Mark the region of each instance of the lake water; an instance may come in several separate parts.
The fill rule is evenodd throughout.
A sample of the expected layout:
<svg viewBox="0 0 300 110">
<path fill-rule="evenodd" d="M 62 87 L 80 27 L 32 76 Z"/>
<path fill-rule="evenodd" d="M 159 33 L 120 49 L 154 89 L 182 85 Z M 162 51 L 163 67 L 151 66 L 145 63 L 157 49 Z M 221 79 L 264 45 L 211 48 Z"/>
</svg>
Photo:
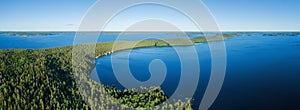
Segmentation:
<svg viewBox="0 0 300 110">
<path fill-rule="evenodd" d="M 226 75 L 222 89 L 217 99 L 210 109 L 215 110 L 242 110 L 246 109 L 253 110 L 263 110 L 267 109 L 272 110 L 292 109 L 299 108 L 300 98 L 300 36 L 264 36 L 260 33 L 250 33 L 250 36 L 241 36 L 225 40 L 227 56 L 227 66 Z M 143 48 L 118 52 L 111 55 L 102 57 L 96 60 L 96 68 L 97 74 L 92 74 L 92 79 L 100 79 L 102 83 L 116 86 L 121 89 L 124 89 L 117 80 L 114 75 L 111 63 L 111 57 L 113 56 L 115 61 L 122 65 L 127 59 L 125 54 L 129 53 L 129 67 L 134 77 L 140 81 L 147 81 L 151 76 L 149 69 L 149 65 L 152 60 L 159 59 L 164 62 L 167 69 L 166 79 L 164 81 L 161 86 L 168 95 L 172 95 L 176 88 L 180 77 L 180 60 L 173 47 L 162 47 L 160 48 Z M 75 33 L 60 33 L 60 34 L 48 36 L 31 36 L 27 37 L 11 36 L 5 36 L 4 34 L 0 34 L 0 49 L 17 48 L 28 48 L 33 49 L 58 47 L 72 45 Z M 197 90 L 193 98 L 194 98 L 193 106 L 197 107 L 201 100 L 208 82 L 210 76 L 211 60 L 209 48 L 207 43 L 195 45 L 199 58 L 200 66 L 200 78 Z M 155 34 L 127 34 L 127 36 L 131 36 L 129 40 L 135 40 L 139 39 L 138 36 L 167 36 L 169 39 L 177 35 L 161 33 L 157 33 Z M 113 41 L 117 38 L 118 34 L 105 34 L 97 41 Z M 182 51 L 188 53 L 192 51 L 191 46 L 187 46 L 183 47 L 177 47 L 187 51 Z"/>
<path fill-rule="evenodd" d="M 221 91 L 217 99 L 211 109 L 216 110 L 243 110 L 247 109 L 251 110 L 264 109 L 286 109 L 299 107 L 300 97 L 300 36 L 279 36 L 273 37 L 256 35 L 258 36 L 243 36 L 225 40 L 227 52 L 227 68 L 225 81 Z M 113 55 L 114 61 L 118 62 L 118 65 L 123 65 L 127 59 L 126 56 L 129 52 L 129 63 L 131 72 L 135 78 L 141 81 L 147 81 L 151 76 L 149 69 L 149 65 L 152 60 L 159 59 L 163 61 L 167 68 L 167 76 L 161 87 L 163 88 L 168 95 L 172 95 L 178 85 L 180 77 L 180 62 L 175 50 L 171 47 L 164 47 L 160 48 L 150 48 L 136 49 L 129 51 L 118 52 L 112 55 L 103 57 L 96 60 L 97 64 L 97 72 L 101 82 L 105 84 L 114 85 L 119 88 L 123 88 L 116 78 L 113 72 L 111 61 Z M 200 65 L 200 79 L 197 91 L 194 97 L 194 107 L 198 106 L 202 98 L 210 76 L 211 60 L 209 48 L 207 43 L 195 45 L 199 57 Z M 188 54 L 192 47 L 186 46 L 188 47 L 179 47 L 185 49 Z M 115 69 L 121 69 L 126 68 L 126 66 L 119 66 Z"/>
</svg>

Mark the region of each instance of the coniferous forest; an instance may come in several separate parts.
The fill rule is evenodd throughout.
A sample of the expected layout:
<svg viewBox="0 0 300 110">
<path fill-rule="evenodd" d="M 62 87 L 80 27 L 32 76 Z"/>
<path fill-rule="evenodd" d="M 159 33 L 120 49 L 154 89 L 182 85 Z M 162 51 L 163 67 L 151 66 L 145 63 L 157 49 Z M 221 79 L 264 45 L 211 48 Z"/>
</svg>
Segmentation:
<svg viewBox="0 0 300 110">
<path fill-rule="evenodd" d="M 213 37 L 209 40 L 202 38 L 196 38 L 192 39 L 192 43 L 188 42 L 185 44 L 176 42 L 183 39 L 170 39 L 171 44 L 161 40 L 151 40 L 143 41 L 137 44 L 134 42 L 118 42 L 116 48 L 112 48 L 113 42 L 99 43 L 96 44 L 95 55 L 88 54 L 83 57 L 78 57 L 78 67 L 72 65 L 72 57 L 77 57 L 72 54 L 74 47 L 70 46 L 57 48 L 31 50 L 33 49 L 18 49 L 0 50 L 0 99 L 1 109 L 102 109 L 115 109 L 138 108 L 163 109 L 191 109 L 191 99 L 187 98 L 184 100 L 168 99 L 168 97 L 160 87 L 141 87 L 135 89 L 142 91 L 149 91 L 147 92 L 137 92 L 133 89 L 120 90 L 115 87 L 104 85 L 90 79 L 89 74 L 94 66 L 93 59 L 98 58 L 114 51 L 118 51 L 126 49 L 159 46 L 191 45 L 194 43 L 198 43 L 210 41 L 221 40 Z M 87 44 L 82 44 L 77 46 L 81 50 L 86 50 L 91 45 Z M 226 38 L 233 37 L 233 35 L 227 35 Z M 73 68 L 77 68 L 75 73 Z"/>
<path fill-rule="evenodd" d="M 164 102 L 168 98 L 164 93 L 159 87 L 147 88 L 142 89 L 152 89 L 151 92 L 143 93 L 138 93 L 133 90 L 125 90 L 121 91 L 114 87 L 106 86 L 91 80 L 80 85 L 83 85 L 85 91 L 81 92 L 77 89 L 75 78 L 83 78 L 82 75 L 76 75 L 72 73 L 72 66 L 71 62 L 72 52 L 72 47 L 63 47 L 60 48 L 32 50 L 28 49 L 4 50 L 0 50 L 0 101 L 1 109 L 103 109 L 114 109 L 137 108 L 148 108 L 163 103 L 164 106 L 160 106 L 165 109 L 170 108 L 182 108 L 186 107 L 186 103 L 182 101 L 178 100 L 175 105 Z M 111 49 L 101 49 L 102 54 Z M 85 95 L 86 100 L 85 101 L 81 94 Z M 163 109 L 159 107 L 151 108 L 154 109 Z M 111 95 L 104 95 L 105 92 Z M 97 96 L 91 96 L 92 93 Z M 115 98 L 108 98 L 112 96 Z"/>
</svg>

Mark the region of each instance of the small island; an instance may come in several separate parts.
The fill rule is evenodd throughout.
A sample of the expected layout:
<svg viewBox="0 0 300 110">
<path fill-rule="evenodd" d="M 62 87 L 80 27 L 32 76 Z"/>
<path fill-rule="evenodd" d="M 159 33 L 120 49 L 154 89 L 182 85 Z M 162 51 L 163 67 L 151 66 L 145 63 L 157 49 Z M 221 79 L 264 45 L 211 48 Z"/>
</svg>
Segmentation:
<svg viewBox="0 0 300 110">
<path fill-rule="evenodd" d="M 6 36 L 19 36 L 23 37 L 36 36 L 47 36 L 56 35 L 59 33 L 53 32 L 1 32 L 0 34 L 4 34 Z"/>
</svg>

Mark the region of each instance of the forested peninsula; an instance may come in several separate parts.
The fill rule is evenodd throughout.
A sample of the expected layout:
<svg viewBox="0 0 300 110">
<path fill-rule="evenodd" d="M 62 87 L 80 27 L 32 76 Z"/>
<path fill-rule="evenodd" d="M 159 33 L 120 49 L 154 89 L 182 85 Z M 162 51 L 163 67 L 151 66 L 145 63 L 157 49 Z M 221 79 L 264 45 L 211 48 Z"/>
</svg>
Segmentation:
<svg viewBox="0 0 300 110">
<path fill-rule="evenodd" d="M 136 89 L 143 90 L 150 90 L 150 92 L 142 93 L 135 92 L 135 90 L 131 89 L 120 90 L 112 86 L 104 85 L 90 79 L 89 76 L 90 70 L 95 66 L 92 60 L 112 53 L 118 51 L 135 48 L 157 47 L 170 46 L 188 46 L 197 43 L 202 43 L 212 41 L 217 41 L 237 36 L 233 34 L 225 34 L 223 38 L 218 36 L 208 38 L 202 37 L 198 37 L 191 39 L 176 39 L 154 40 L 145 40 L 140 42 L 132 41 L 123 41 L 96 43 L 95 56 L 87 56 L 83 58 L 84 70 L 83 74 L 77 74 L 73 73 L 72 58 L 73 46 L 69 46 L 56 48 L 42 49 L 14 49 L 0 50 L 0 108 L 3 109 L 70 109 L 95 109 L 104 110 L 115 109 L 138 108 L 163 109 L 191 109 L 191 100 L 189 97 L 185 100 L 173 100 L 174 102 L 165 101 L 169 98 L 160 87 L 148 87 L 150 88 L 141 87 Z M 88 81 L 81 84 L 81 88 L 79 91 L 78 85 L 75 79 L 84 79 Z M 83 47 L 90 44 L 79 44 Z M 104 95 L 104 93 L 108 93 L 110 95 Z M 160 104 L 163 106 L 154 106 Z"/>
</svg>

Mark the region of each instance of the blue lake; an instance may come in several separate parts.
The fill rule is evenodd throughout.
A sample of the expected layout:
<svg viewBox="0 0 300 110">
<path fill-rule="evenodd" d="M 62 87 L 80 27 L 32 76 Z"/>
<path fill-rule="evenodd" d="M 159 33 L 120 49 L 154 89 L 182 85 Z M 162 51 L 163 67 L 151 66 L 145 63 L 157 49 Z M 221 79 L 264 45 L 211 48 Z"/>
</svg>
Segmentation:
<svg viewBox="0 0 300 110">
<path fill-rule="evenodd" d="M 300 36 L 262 36 L 261 33 L 250 33 L 250 34 L 225 40 L 227 56 L 227 66 L 225 79 L 220 94 L 211 108 L 213 110 L 242 110 L 247 109 L 251 110 L 264 109 L 280 110 L 285 109 L 293 109 L 299 107 L 300 99 Z M 97 73 L 92 74 L 92 79 L 100 79 L 102 83 L 116 86 L 121 89 L 123 88 L 114 75 L 111 63 L 111 57 L 119 64 L 116 65 L 123 65 L 127 59 L 126 56 L 129 52 L 129 67 L 131 72 L 136 79 L 140 81 L 147 81 L 151 76 L 149 69 L 149 64 L 156 59 L 163 61 L 167 69 L 166 77 L 161 86 L 169 96 L 173 94 L 179 82 L 181 71 L 179 58 L 173 47 L 164 47 L 156 48 L 145 48 L 122 51 L 106 56 L 96 60 L 96 69 Z M 33 49 L 44 48 L 48 48 L 73 45 L 75 33 L 60 33 L 56 35 L 46 36 L 33 36 L 25 37 L 0 35 L 0 49 L 17 48 L 28 48 Z M 197 108 L 205 91 L 210 75 L 211 63 L 211 59 L 209 47 L 207 43 L 202 43 L 194 46 L 199 57 L 200 71 L 199 83 L 194 97 L 193 106 Z M 149 38 L 157 36 L 165 36 L 165 38 L 181 37 L 177 35 L 162 33 L 150 34 L 125 34 L 130 40 L 138 40 L 140 36 L 148 36 Z M 100 37 L 99 42 L 115 41 L 119 34 L 105 34 Z M 192 46 L 177 47 L 188 54 L 193 51 Z M 193 58 L 187 58 L 187 60 L 193 60 Z"/>
<path fill-rule="evenodd" d="M 274 37 L 266 36 L 242 36 L 234 38 L 225 41 L 227 52 L 227 66 L 226 77 L 221 91 L 217 99 L 211 109 L 220 110 L 248 109 L 252 110 L 261 109 L 285 109 L 298 107 L 300 96 L 300 46 L 300 36 L 278 36 Z M 163 61 L 167 68 L 167 76 L 161 87 L 163 88 L 168 95 L 172 95 L 176 88 L 179 82 L 181 71 L 179 58 L 173 47 L 163 47 L 161 48 L 147 48 L 130 50 L 114 53 L 113 55 L 103 57 L 97 60 L 97 70 L 98 76 L 102 83 L 115 86 L 119 88 L 123 88 L 116 78 L 113 71 L 111 61 L 112 56 L 118 64 L 116 65 L 123 65 L 127 59 L 126 56 L 129 52 L 129 64 L 130 70 L 134 77 L 140 81 L 147 81 L 151 76 L 149 69 L 149 65 L 152 60 L 159 59 Z M 198 106 L 205 91 L 210 76 L 211 60 L 209 47 L 207 43 L 195 45 L 200 63 L 200 79 L 197 91 L 193 98 L 194 98 L 194 107 Z M 184 49 L 186 53 L 188 53 L 193 50 L 188 46 L 186 47 L 178 47 Z M 127 68 L 126 66 L 119 66 L 114 69 L 120 69 Z M 93 77 L 97 77 L 95 74 Z"/>
</svg>

